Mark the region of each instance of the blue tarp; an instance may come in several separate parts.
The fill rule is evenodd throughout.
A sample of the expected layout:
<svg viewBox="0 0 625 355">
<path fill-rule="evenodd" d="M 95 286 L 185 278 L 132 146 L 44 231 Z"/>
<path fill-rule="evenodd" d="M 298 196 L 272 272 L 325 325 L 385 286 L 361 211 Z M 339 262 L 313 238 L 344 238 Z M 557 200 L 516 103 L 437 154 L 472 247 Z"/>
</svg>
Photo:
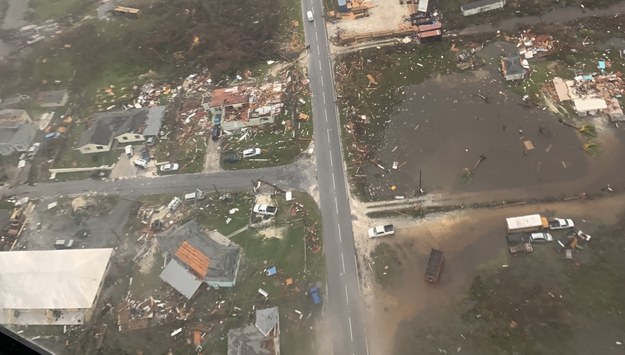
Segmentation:
<svg viewBox="0 0 625 355">
<path fill-rule="evenodd" d="M 311 297 L 314 304 L 320 304 L 321 302 L 317 287 L 314 287 L 309 290 L 309 293 Z"/>
<path fill-rule="evenodd" d="M 267 276 L 271 276 L 275 275 L 277 271 L 275 266 L 272 266 L 272 267 L 265 269 L 265 272 Z"/>
<path fill-rule="evenodd" d="M 606 64 L 605 61 L 599 61 L 598 64 L 598 68 L 602 70 L 606 68 Z"/>
</svg>

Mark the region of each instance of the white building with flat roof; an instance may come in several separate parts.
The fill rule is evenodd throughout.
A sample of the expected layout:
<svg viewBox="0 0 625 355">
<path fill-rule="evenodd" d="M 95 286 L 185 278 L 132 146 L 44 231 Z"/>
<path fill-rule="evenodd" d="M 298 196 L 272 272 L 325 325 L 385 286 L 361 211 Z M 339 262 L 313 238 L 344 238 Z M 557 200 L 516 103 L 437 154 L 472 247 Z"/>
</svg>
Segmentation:
<svg viewBox="0 0 625 355">
<path fill-rule="evenodd" d="M 587 98 L 583 99 L 573 99 L 573 105 L 575 110 L 579 116 L 595 115 L 601 113 L 601 111 L 607 109 L 607 104 L 604 99 L 594 98 Z"/>
<path fill-rule="evenodd" d="M 89 320 L 98 297 L 114 249 L 92 249 L 29 251 L 13 251 L 0 253 L 0 324 L 37 325 L 79 325 Z"/>
</svg>

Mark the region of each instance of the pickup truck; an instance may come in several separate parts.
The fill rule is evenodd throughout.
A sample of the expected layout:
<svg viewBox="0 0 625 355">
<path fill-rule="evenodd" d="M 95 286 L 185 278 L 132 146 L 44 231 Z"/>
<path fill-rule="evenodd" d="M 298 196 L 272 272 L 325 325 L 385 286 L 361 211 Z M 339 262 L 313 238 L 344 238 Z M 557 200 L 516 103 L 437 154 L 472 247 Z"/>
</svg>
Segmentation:
<svg viewBox="0 0 625 355">
<path fill-rule="evenodd" d="M 368 230 L 368 234 L 369 238 L 376 238 L 386 236 L 390 236 L 395 234 L 394 227 L 391 223 L 387 225 L 382 225 L 373 227 Z"/>
<path fill-rule="evenodd" d="M 425 274 L 425 278 L 426 282 L 431 283 L 435 283 L 439 281 L 440 273 L 443 265 L 444 259 L 443 252 L 440 250 L 432 248 L 426 266 Z"/>
<path fill-rule="evenodd" d="M 272 216 L 276 215 L 277 211 L 277 207 L 272 206 L 265 204 L 256 204 L 253 208 L 253 212 L 257 214 L 263 215 Z"/>
<path fill-rule="evenodd" d="M 573 228 L 574 227 L 574 223 L 572 219 L 553 218 L 548 221 L 550 231 L 551 230 L 560 230 L 564 229 Z"/>
</svg>

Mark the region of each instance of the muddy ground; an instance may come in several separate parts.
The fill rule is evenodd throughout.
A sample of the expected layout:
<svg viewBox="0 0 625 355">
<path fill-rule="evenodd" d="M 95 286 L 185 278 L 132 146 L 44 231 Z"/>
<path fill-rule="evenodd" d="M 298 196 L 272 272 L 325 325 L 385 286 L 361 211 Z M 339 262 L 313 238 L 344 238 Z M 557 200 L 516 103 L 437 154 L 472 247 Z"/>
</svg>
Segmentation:
<svg viewBox="0 0 625 355">
<path fill-rule="evenodd" d="M 375 299 L 370 305 L 373 322 L 372 353 L 395 354 L 427 354 L 449 353 L 480 354 L 620 354 L 624 350 L 614 342 L 625 340 L 622 293 L 623 277 L 621 272 L 625 266 L 618 253 L 625 245 L 620 219 L 625 211 L 625 199 L 623 195 L 599 200 L 499 209 L 470 210 L 431 217 L 419 225 L 398 230 L 396 237 L 381 242 L 392 246 L 400 265 L 395 272 L 397 280 L 385 289 L 377 289 Z M 534 254 L 511 257 L 505 249 L 504 217 L 529 213 L 572 217 L 578 227 L 594 237 L 586 250 L 575 253 L 573 261 L 567 261 L 555 244 L 536 245 Z M 440 248 L 445 251 L 446 259 L 440 283 L 433 287 L 423 281 L 423 271 L 430 247 Z M 553 232 L 555 237 L 564 232 Z M 511 320 L 518 323 L 510 327 Z"/>
<path fill-rule="evenodd" d="M 601 118 L 574 120 L 575 126 L 589 123 L 598 127 L 601 152 L 595 155 L 586 154 L 582 148 L 584 140 L 575 129 L 559 124 L 558 117 L 542 107 L 534 107 L 512 91 L 516 87 L 527 83 L 506 84 L 498 71 L 496 57 L 511 50 L 508 45 L 490 44 L 482 51 L 487 63 L 476 71 L 437 75 L 417 85 L 411 85 L 400 88 L 403 100 L 394 113 L 388 116 L 381 144 L 377 150 L 375 161 L 384 168 L 365 162 L 359 172 L 367 180 L 366 193 L 373 199 L 390 199 L 396 196 L 412 197 L 418 191 L 421 173 L 423 191 L 430 193 L 456 193 L 492 190 L 518 189 L 511 198 L 522 198 L 529 194 L 545 196 L 558 196 L 599 190 L 607 184 L 623 184 L 617 166 L 625 161 L 618 153 L 625 147 L 623 133 Z M 534 149 L 527 149 L 523 143 L 529 140 Z M 476 168 L 481 156 L 486 157 Z M 391 168 L 396 161 L 398 170 Z"/>
</svg>

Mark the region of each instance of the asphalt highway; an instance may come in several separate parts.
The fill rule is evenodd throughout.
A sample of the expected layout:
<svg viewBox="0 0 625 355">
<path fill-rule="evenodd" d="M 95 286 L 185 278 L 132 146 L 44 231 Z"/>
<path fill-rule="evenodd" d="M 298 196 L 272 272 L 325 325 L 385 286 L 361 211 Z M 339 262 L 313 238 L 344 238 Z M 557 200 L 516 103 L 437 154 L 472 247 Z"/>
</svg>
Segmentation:
<svg viewBox="0 0 625 355">
<path fill-rule="evenodd" d="M 367 337 L 363 316 L 363 307 L 353 235 L 344 164 L 340 139 L 340 132 L 333 73 L 326 28 L 323 17 L 322 1 L 302 0 L 302 7 L 305 33 L 309 56 L 309 77 L 312 94 L 312 107 L 314 123 L 314 134 L 321 213 L 323 224 L 323 235 L 328 276 L 327 283 L 326 309 L 330 322 L 334 355 L 353 355 L 369 354 Z M 314 21 L 307 21 L 306 11 L 313 11 Z"/>
<path fill-rule="evenodd" d="M 222 171 L 224 172 L 192 174 L 110 180 L 84 180 L 49 183 L 40 183 L 34 186 L 20 185 L 4 191 L 4 195 L 28 196 L 32 198 L 41 198 L 80 194 L 101 194 L 118 195 L 122 197 L 137 197 L 150 194 L 191 192 L 197 189 L 204 191 L 213 191 L 214 187 L 221 191 L 236 191 L 246 189 L 252 189 L 255 182 L 259 180 L 285 188 L 301 189 L 302 176 L 297 166 L 293 165 L 268 168 Z"/>
</svg>

